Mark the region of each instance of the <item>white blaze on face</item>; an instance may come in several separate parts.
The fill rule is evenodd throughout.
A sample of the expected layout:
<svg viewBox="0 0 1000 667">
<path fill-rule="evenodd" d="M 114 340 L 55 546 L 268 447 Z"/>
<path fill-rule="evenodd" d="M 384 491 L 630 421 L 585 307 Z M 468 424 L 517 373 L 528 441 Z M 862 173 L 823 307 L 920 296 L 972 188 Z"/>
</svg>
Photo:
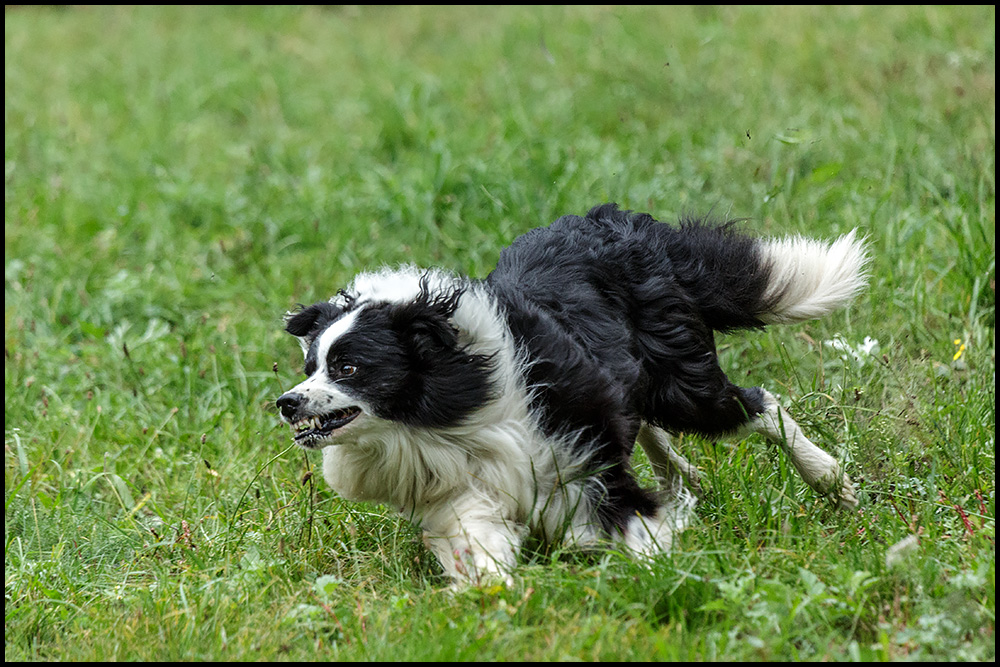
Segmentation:
<svg viewBox="0 0 1000 667">
<path fill-rule="evenodd" d="M 328 326 L 314 342 L 310 349 L 315 349 L 316 367 L 311 375 L 300 384 L 289 390 L 289 393 L 297 393 L 303 395 L 306 399 L 309 411 L 315 413 L 342 408 L 358 404 L 357 400 L 353 399 L 338 388 L 336 383 L 332 381 L 328 373 L 328 354 L 332 345 L 350 330 L 356 319 L 359 311 L 350 311 Z"/>
<path fill-rule="evenodd" d="M 330 348 L 336 341 L 350 330 L 358 316 L 360 310 L 355 310 L 347 313 L 327 327 L 320 335 L 317 339 L 315 344 L 317 357 L 317 368 L 314 375 L 321 372 L 325 374 L 327 370 L 327 359 Z"/>
</svg>

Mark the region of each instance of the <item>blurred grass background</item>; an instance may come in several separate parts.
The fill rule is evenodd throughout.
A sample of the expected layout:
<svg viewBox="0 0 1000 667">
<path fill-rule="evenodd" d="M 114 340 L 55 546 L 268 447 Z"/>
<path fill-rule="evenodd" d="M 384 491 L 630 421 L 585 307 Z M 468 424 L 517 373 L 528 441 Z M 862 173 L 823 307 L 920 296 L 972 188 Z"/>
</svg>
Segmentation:
<svg viewBox="0 0 1000 667">
<path fill-rule="evenodd" d="M 9 660 L 502 659 L 993 659 L 995 651 L 995 7 L 532 7 L 14 7 L 5 10 L 5 657 Z M 743 217 L 754 232 L 832 237 L 856 227 L 869 237 L 874 254 L 871 290 L 847 311 L 819 322 L 720 339 L 724 362 L 735 381 L 776 391 L 822 446 L 844 458 L 865 499 L 858 515 L 837 514 L 759 441 L 724 446 L 685 438 L 685 451 L 705 472 L 711 490 L 674 555 L 646 571 L 613 554 L 584 557 L 548 549 L 528 554 L 516 587 L 450 596 L 414 530 L 386 508 L 343 504 L 312 473 L 318 460 L 291 448 L 270 404 L 299 374 L 299 347 L 281 333 L 281 315 L 296 304 L 325 299 L 363 268 L 409 261 L 485 277 L 501 247 L 526 230 L 607 200 L 669 220 L 687 212 Z M 886 563 L 888 548 L 914 534 L 920 543 L 899 568 Z"/>
</svg>

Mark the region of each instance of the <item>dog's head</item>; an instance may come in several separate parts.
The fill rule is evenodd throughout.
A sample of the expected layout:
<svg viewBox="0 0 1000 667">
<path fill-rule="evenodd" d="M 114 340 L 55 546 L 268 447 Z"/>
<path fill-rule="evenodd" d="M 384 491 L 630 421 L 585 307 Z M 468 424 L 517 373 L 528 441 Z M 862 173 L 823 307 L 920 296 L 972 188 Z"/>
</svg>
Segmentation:
<svg viewBox="0 0 1000 667">
<path fill-rule="evenodd" d="M 362 433 L 372 433 L 389 423 L 415 427 L 440 428 L 458 424 L 489 397 L 491 368 L 490 357 L 470 353 L 460 342 L 459 333 L 451 319 L 464 293 L 461 287 L 432 292 L 423 278 L 416 297 L 403 300 L 369 300 L 343 292 L 329 302 L 317 303 L 287 315 L 284 329 L 298 339 L 305 355 L 304 380 L 276 400 L 282 418 L 293 428 L 295 442 L 308 450 L 352 442 Z"/>
</svg>

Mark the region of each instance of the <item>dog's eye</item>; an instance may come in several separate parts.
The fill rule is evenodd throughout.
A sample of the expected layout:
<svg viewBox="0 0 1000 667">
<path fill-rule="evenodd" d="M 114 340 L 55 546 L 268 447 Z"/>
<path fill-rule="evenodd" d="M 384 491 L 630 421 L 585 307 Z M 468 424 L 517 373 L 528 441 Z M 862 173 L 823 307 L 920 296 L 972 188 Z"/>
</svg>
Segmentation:
<svg viewBox="0 0 1000 667">
<path fill-rule="evenodd" d="M 349 364 L 341 364 L 338 368 L 338 373 L 339 377 L 348 377 L 355 374 L 358 369 L 356 366 Z"/>
</svg>

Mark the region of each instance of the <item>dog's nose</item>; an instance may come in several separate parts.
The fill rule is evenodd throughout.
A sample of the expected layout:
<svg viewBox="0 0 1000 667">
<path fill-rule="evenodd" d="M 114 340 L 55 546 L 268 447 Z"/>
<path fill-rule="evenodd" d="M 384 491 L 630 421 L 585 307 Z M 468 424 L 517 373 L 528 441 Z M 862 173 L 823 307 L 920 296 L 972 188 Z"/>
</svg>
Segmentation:
<svg viewBox="0 0 1000 667">
<path fill-rule="evenodd" d="M 282 416 L 287 420 L 292 420 L 304 399 L 304 395 L 294 392 L 290 392 L 282 395 L 276 400 L 276 404 Z"/>
</svg>

